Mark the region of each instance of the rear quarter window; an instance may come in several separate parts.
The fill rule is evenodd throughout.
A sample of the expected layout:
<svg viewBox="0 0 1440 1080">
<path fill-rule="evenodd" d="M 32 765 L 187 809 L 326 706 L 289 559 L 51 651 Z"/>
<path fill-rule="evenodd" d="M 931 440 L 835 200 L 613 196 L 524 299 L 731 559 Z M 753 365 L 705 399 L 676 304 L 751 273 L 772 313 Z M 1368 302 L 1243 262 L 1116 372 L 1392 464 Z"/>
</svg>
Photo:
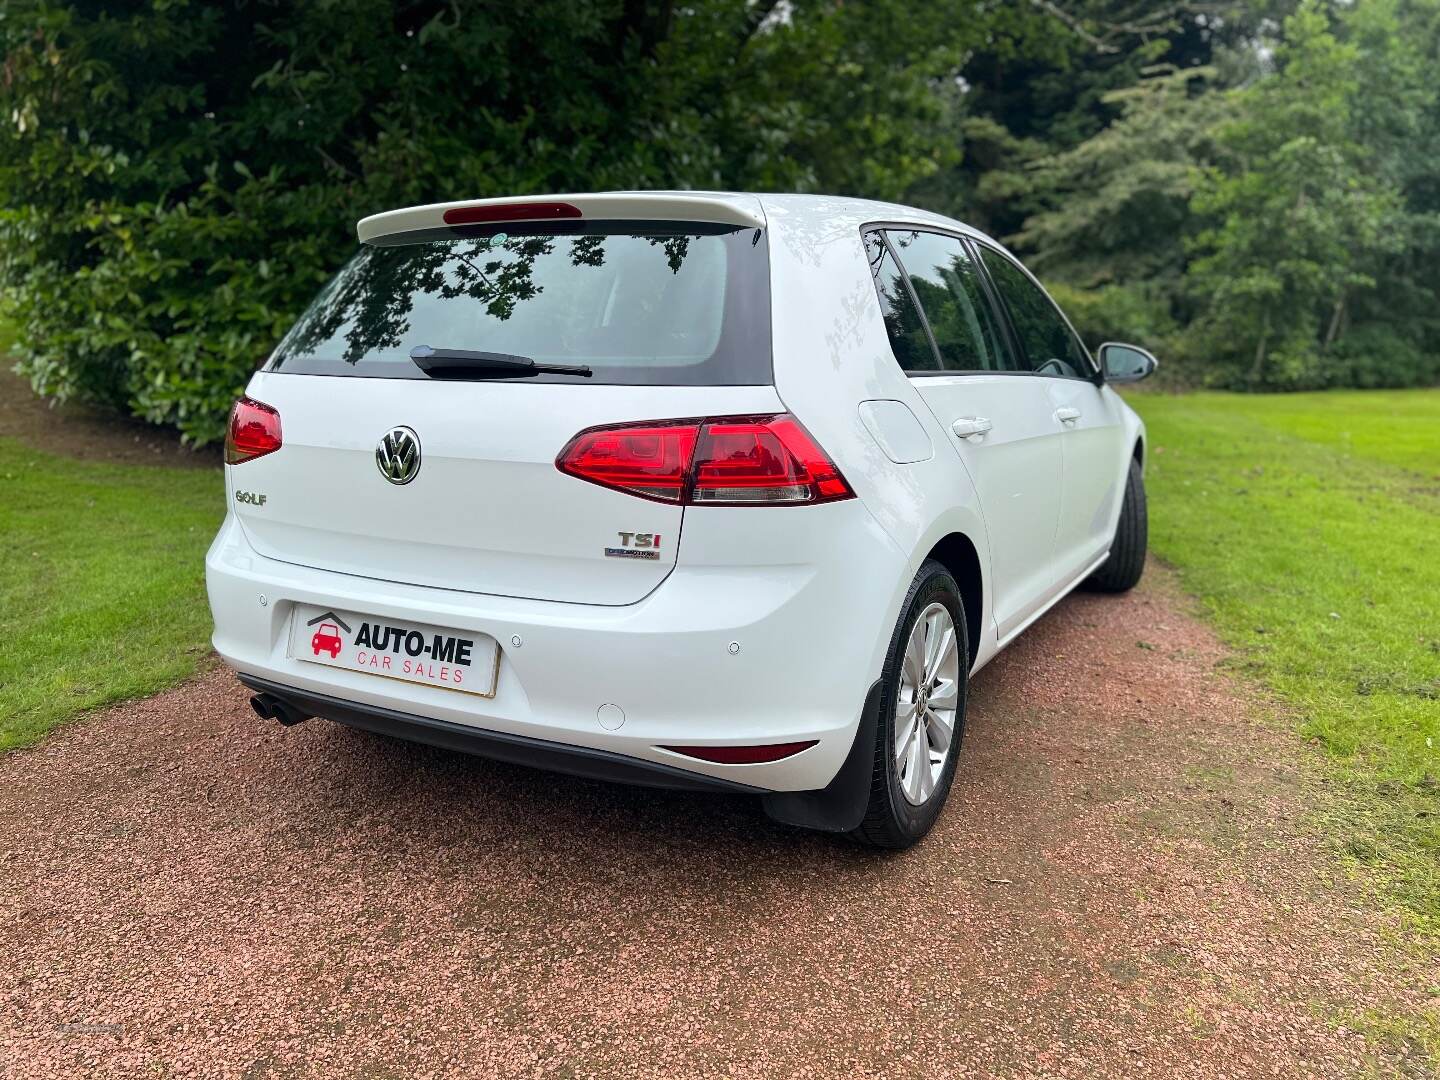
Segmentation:
<svg viewBox="0 0 1440 1080">
<path fill-rule="evenodd" d="M 944 370 L 964 372 L 1009 371 L 1017 369 L 982 286 L 978 271 L 962 240 L 955 236 L 918 230 L 888 230 L 888 237 L 906 271 L 915 295 L 925 315 Z"/>
<path fill-rule="evenodd" d="M 865 248 L 880 303 L 882 316 L 891 347 L 899 366 L 906 372 L 931 372 L 940 370 L 940 364 L 923 319 L 905 282 L 901 270 L 879 232 L 871 232 L 864 236 Z"/>
<path fill-rule="evenodd" d="M 362 248 L 327 285 L 275 350 L 267 369 L 285 373 L 382 378 L 429 378 L 409 357 L 416 346 L 502 353 L 548 363 L 590 366 L 594 377 L 582 380 L 562 375 L 526 375 L 522 381 L 648 385 L 761 385 L 773 382 L 770 342 L 768 249 L 763 230 L 688 223 L 569 222 L 438 229 L 390 237 Z"/>
</svg>

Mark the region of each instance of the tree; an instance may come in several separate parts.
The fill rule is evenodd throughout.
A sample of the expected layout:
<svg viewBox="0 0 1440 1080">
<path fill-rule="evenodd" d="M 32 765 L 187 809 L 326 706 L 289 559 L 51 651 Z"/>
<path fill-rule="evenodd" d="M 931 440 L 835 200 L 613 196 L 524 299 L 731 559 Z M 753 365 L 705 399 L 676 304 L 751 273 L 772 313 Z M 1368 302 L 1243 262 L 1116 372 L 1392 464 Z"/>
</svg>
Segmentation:
<svg viewBox="0 0 1440 1080">
<path fill-rule="evenodd" d="M 1213 67 L 1178 68 L 1159 64 L 1134 85 L 1105 94 L 1104 101 L 1120 110 L 1119 119 L 1074 148 L 1037 161 L 1030 171 L 1043 209 L 1029 217 L 1010 241 L 1019 249 L 1034 253 L 1033 268 L 1083 287 L 1143 281 L 1176 288 L 1186 266 L 1185 237 L 1193 231 L 1190 203 L 1195 190 L 1197 164 L 1214 160 L 1213 133 L 1231 100 L 1213 89 L 1217 74 Z"/>
<path fill-rule="evenodd" d="M 1067 294 L 1090 331 L 1158 333 L 1197 320 L 1176 338 L 1214 378 L 1232 385 L 1277 387 L 1433 380 L 1440 348 L 1440 194 L 1440 108 L 1429 73 L 1440 37 L 1440 0 L 1309 1 L 1281 27 L 1269 18 L 1295 0 L 1029 0 L 1025 3 L 795 0 L 538 0 L 522 6 L 443 0 L 12 0 L 0 12 L 0 288 L 18 328 L 23 368 L 42 392 L 111 402 L 202 443 L 221 436 L 227 404 L 312 294 L 354 248 L 353 221 L 378 209 L 451 198 L 632 187 L 822 190 L 920 203 L 1012 238 Z"/>
<path fill-rule="evenodd" d="M 867 4 L 715 0 L 681 7 L 665 0 L 546 0 L 508 6 L 451 0 L 164 0 L 11 0 L 0 15 L 0 112 L 12 125 L 0 142 L 0 285 L 18 323 L 23 368 L 42 392 L 103 400 L 177 427 L 193 442 L 219 438 L 229 402 L 309 297 L 354 247 L 354 220 L 383 208 L 444 199 L 552 191 L 667 187 L 821 189 L 896 197 L 958 153 L 936 134 L 942 108 L 933 87 L 955 76 L 963 57 L 985 40 L 1006 41 L 1015 16 L 979 0 L 950 0 L 916 9 L 897 0 Z"/>
<path fill-rule="evenodd" d="M 1235 92 L 1235 116 L 1216 129 L 1218 163 L 1201 172 L 1190 208 L 1210 223 L 1195 238 L 1189 287 L 1203 307 L 1196 326 L 1199 338 L 1235 380 L 1252 389 L 1321 386 L 1333 381 L 1325 360 L 1346 332 L 1355 299 L 1379 289 L 1393 259 L 1407 247 L 1405 200 L 1399 175 L 1383 144 L 1395 141 L 1367 123 L 1376 89 L 1362 77 L 1368 60 L 1359 40 L 1340 40 L 1319 0 L 1307 0 L 1285 23 L 1274 75 Z M 1384 8 L 1392 19 L 1397 8 L 1385 0 L 1372 0 L 1366 20 Z M 1409 112 L 1424 99 L 1409 85 L 1399 95 L 1411 97 Z M 1403 42 L 1392 40 L 1386 51 L 1404 52 Z"/>
<path fill-rule="evenodd" d="M 968 58 L 961 87 L 947 87 L 951 132 L 965 153 L 959 164 L 913 190 L 910 197 L 925 206 L 956 216 L 1001 237 L 1018 233 L 1030 217 L 1054 207 L 1046 166 L 1055 158 L 1104 133 L 1124 112 L 1127 94 L 1156 64 L 1183 71 L 1212 64 L 1217 50 L 1250 35 L 1272 0 L 1219 0 L 1209 3 L 1159 4 L 1127 0 L 1030 0 L 1010 42 L 989 44 Z"/>
</svg>

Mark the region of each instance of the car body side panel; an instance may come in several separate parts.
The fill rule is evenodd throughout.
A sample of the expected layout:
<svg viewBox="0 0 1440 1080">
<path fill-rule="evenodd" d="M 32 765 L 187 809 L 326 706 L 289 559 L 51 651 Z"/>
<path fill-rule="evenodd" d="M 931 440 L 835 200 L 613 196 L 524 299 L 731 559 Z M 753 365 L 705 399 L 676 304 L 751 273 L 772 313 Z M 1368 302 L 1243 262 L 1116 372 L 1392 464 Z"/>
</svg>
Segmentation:
<svg viewBox="0 0 1440 1080">
<path fill-rule="evenodd" d="M 1122 486 L 1137 445 L 1142 448 L 1142 473 L 1148 461 L 1148 437 L 1144 423 L 1139 416 L 1111 386 L 1104 386 L 1100 391 L 1111 407 L 1118 412 L 1120 430 L 1122 434 L 1115 452 L 1115 459 L 1110 463 Z M 1121 509 L 1121 500 L 1117 499 L 1111 509 L 1110 519 L 1105 532 L 1106 537 L 1113 537 Z"/>
<path fill-rule="evenodd" d="M 1116 482 L 1112 498 L 1108 501 L 1108 524 L 1104 529 L 1098 550 L 1106 555 L 1124 502 L 1120 495 L 1124 488 L 1125 478 L 1135 445 L 1145 439 L 1144 423 L 1114 389 L 1103 385 L 1092 391 L 1093 383 L 1068 380 L 1047 379 L 1047 390 L 1058 407 L 1067 404 L 1074 406 L 1094 405 L 1097 394 L 1103 401 L 1098 427 L 1113 424 L 1114 430 L 1094 439 L 1095 443 L 1103 443 L 1106 449 L 1070 455 L 1075 459 L 1088 459 L 1087 468 L 1094 468 L 1096 463 L 1103 463 L 1101 471 L 1112 469 Z M 1043 285 L 1018 257 L 993 238 L 959 222 L 941 220 L 945 228 L 964 233 L 1000 251 L 1010 259 L 1048 295 Z M 1069 567 L 1057 566 L 1057 579 L 1063 583 L 1077 566 L 1086 565 L 1085 560 L 1077 557 Z M 1056 303 L 1058 310 L 1073 333 L 1079 337 L 1067 313 Z M 1086 518 L 1087 522 L 1104 520 L 1107 515 L 1102 512 Z M 921 215 L 921 219 L 928 219 L 935 223 L 935 215 Z M 1077 466 L 1071 465 L 1070 476 L 1075 476 Z M 1093 482 L 1106 490 L 1103 480 Z M 1105 500 L 1100 500 L 1099 510 L 1103 510 Z M 1067 587 L 1062 584 L 1062 596 Z"/>
<path fill-rule="evenodd" d="M 1124 475 L 1114 466 L 1129 452 L 1124 427 L 1124 407 L 1115 394 L 1106 395 L 1102 387 L 1084 380 L 1045 377 L 1042 381 L 1048 402 L 1056 410 L 1066 409 L 1078 415 L 1065 422 L 1060 441 L 1062 448 L 1062 483 L 1054 552 L 1055 573 L 1065 580 L 1108 550 L 1114 519 L 1125 490 Z"/>
<path fill-rule="evenodd" d="M 991 543 L 991 607 L 1000 637 L 1049 602 L 1059 584 L 1054 571 L 1055 535 L 1063 498 L 1063 434 L 1048 405 L 1041 379 L 1003 374 L 956 375 L 914 378 L 913 384 L 942 427 L 950 428 L 949 455 L 962 464 L 975 487 Z M 953 433 L 953 422 L 981 416 L 994 425 L 984 434 L 962 437 Z"/>
<path fill-rule="evenodd" d="M 988 579 L 990 560 L 986 530 L 973 484 L 949 446 L 950 440 L 897 364 L 887 336 L 860 232 L 869 205 L 851 200 L 788 196 L 764 196 L 771 248 L 773 350 L 776 388 L 783 402 L 810 429 L 886 532 L 908 557 L 912 575 L 934 545 L 951 533 L 962 533 L 975 544 L 983 575 Z M 859 402 L 878 399 L 903 401 L 925 429 L 936 452 L 926 459 L 905 464 L 895 463 L 866 428 L 858 408 Z M 875 613 L 875 623 L 864 630 L 875 637 L 882 658 L 898 616 L 906 580 L 887 611 Z M 993 652 L 995 636 L 987 589 L 979 645 L 982 658 Z"/>
</svg>

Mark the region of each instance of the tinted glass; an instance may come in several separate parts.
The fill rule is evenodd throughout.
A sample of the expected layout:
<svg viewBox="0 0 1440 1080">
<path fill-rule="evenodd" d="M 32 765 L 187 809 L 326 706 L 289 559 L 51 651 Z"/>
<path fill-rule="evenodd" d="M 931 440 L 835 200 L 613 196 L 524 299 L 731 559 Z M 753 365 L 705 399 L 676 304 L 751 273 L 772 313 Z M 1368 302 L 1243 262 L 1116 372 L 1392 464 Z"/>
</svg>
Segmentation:
<svg viewBox="0 0 1440 1080">
<path fill-rule="evenodd" d="M 1009 259 L 990 248 L 981 246 L 982 258 L 1006 307 L 1030 369 L 1041 374 L 1087 378 L 1091 370 L 1082 347 L 1046 294 Z"/>
<path fill-rule="evenodd" d="M 917 309 L 896 263 L 878 234 L 872 233 L 865 236 L 866 250 L 879 296 L 883 318 L 894 354 L 902 369 L 908 371 L 939 371 L 939 364 Z"/>
<path fill-rule="evenodd" d="M 768 384 L 771 380 L 767 249 L 761 231 L 631 222 L 430 230 L 362 248 L 322 292 L 280 344 L 270 369 L 293 373 L 398 378 L 427 378 L 408 356 L 416 346 L 513 354 L 548 363 L 590 365 L 595 375 L 584 383 L 633 384 Z M 531 376 L 525 381 L 582 383 L 572 376 Z"/>
<path fill-rule="evenodd" d="M 976 268 L 962 241 L 954 236 L 918 231 L 892 231 L 888 235 L 899 255 L 930 326 L 943 369 L 958 371 L 1008 371 L 1017 367 L 999 330 Z"/>
</svg>

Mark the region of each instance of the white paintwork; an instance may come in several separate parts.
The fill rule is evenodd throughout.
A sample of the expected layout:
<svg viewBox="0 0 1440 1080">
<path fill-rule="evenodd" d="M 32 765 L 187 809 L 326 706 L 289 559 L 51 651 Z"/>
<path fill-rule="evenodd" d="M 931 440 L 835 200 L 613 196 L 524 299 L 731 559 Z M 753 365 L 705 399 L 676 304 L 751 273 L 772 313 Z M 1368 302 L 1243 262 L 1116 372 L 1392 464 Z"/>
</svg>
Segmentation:
<svg viewBox="0 0 1440 1080">
<path fill-rule="evenodd" d="M 955 375 L 914 379 L 916 391 L 944 428 L 979 496 L 991 549 L 991 599 L 993 615 L 1001 635 L 1046 603 L 1060 585 L 1052 564 L 1053 541 L 1060 507 L 1063 446 L 1060 428 L 1047 404 L 1043 379 L 1017 375 Z M 960 422 L 960 431 L 980 430 L 963 438 L 955 429 Z"/>
<path fill-rule="evenodd" d="M 866 692 L 878 676 L 910 580 L 937 543 L 961 533 L 977 551 L 983 581 L 973 671 L 1104 560 L 1117 519 L 1126 471 L 1143 426 L 1113 390 L 1084 381 L 1031 375 L 905 376 L 891 352 L 860 234 L 867 224 L 896 224 L 980 236 L 959 222 L 900 206 L 829 197 L 688 192 L 535 197 L 574 203 L 590 216 L 718 221 L 765 228 L 771 268 L 774 387 L 633 387 L 511 383 L 462 384 L 260 373 L 247 392 L 281 411 L 285 446 L 268 457 L 226 468 L 229 514 L 206 559 L 217 650 L 232 667 L 284 684 L 409 713 L 630 755 L 775 790 L 823 788 L 848 753 Z M 842 470 L 858 498 L 814 507 L 677 508 L 616 493 L 558 474 L 553 458 L 575 432 L 597 423 L 779 410 L 792 411 Z M 489 635 L 501 643 L 499 678 L 492 700 L 293 660 L 286 655 L 291 611 L 301 603 Z M 679 757 L 658 747 L 677 741 L 718 744 L 819 739 L 819 745 L 779 764 L 726 766 Z M 415 484 L 392 488 L 373 465 L 374 443 L 396 423 L 416 429 L 425 461 Z M 361 238 L 438 226 L 447 205 L 400 210 L 361 221 Z M 656 561 L 605 559 L 600 552 L 619 530 L 659 532 L 669 541 Z M 265 492 L 264 507 L 236 503 L 237 490 Z"/>
<path fill-rule="evenodd" d="M 676 563 L 682 508 L 575 481 L 555 468 L 556 453 L 580 430 L 606 422 L 781 411 L 782 407 L 773 387 L 642 387 L 466 382 L 348 378 L 261 372 L 253 377 L 248 394 L 280 410 L 285 438 L 282 452 L 227 470 L 248 489 L 266 492 L 265 505 L 231 505 L 256 553 L 284 561 L 362 576 L 473 592 L 606 605 L 635 603 L 657 587 Z M 421 441 L 423 467 L 413 482 L 398 487 L 382 481 L 373 458 L 377 442 L 391 427 L 404 424 L 415 429 Z M 602 554 L 620 530 L 660 534 L 659 560 L 617 560 Z"/>
<path fill-rule="evenodd" d="M 1049 403 L 1053 405 L 1062 427 L 1063 469 L 1055 547 L 1056 572 L 1062 579 L 1081 570 L 1107 552 L 1123 496 L 1125 479 L 1111 468 L 1114 447 L 1126 437 L 1126 416 L 1130 411 L 1113 391 L 1080 380 L 1050 378 L 1035 380 L 1044 384 Z"/>
<path fill-rule="evenodd" d="M 454 201 L 400 209 L 369 216 L 357 222 L 357 236 L 364 244 L 386 235 L 446 226 L 443 214 L 446 210 L 531 203 L 561 202 L 577 207 L 586 218 L 614 220 L 661 220 L 713 222 L 748 227 L 764 227 L 765 217 L 759 198 L 755 195 L 680 191 L 656 191 L 535 196 Z"/>
<path fill-rule="evenodd" d="M 885 454 L 896 464 L 910 464 L 929 459 L 935 451 L 924 428 L 911 410 L 902 402 L 891 400 L 871 400 L 860 403 L 859 411 L 862 422 Z"/>
</svg>

